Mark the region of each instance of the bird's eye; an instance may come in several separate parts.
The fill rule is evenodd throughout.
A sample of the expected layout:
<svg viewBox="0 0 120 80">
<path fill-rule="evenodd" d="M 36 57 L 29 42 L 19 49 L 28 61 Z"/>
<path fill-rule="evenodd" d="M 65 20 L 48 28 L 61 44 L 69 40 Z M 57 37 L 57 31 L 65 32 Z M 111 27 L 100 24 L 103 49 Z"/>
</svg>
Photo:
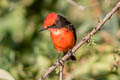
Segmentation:
<svg viewBox="0 0 120 80">
<path fill-rule="evenodd" d="M 51 25 L 53 26 L 49 26 L 46 28 L 55 28 L 55 25 Z"/>
</svg>

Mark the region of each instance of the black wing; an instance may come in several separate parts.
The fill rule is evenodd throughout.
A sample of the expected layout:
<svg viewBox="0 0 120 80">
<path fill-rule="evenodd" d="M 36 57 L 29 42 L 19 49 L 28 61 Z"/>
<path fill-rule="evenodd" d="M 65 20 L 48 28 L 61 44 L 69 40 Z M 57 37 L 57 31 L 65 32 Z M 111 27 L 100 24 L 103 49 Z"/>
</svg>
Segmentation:
<svg viewBox="0 0 120 80">
<path fill-rule="evenodd" d="M 58 18 L 56 22 L 56 27 L 60 28 L 65 27 L 73 31 L 75 38 L 75 42 L 77 40 L 76 31 L 73 25 L 64 17 L 60 15 L 58 15 Z"/>
</svg>

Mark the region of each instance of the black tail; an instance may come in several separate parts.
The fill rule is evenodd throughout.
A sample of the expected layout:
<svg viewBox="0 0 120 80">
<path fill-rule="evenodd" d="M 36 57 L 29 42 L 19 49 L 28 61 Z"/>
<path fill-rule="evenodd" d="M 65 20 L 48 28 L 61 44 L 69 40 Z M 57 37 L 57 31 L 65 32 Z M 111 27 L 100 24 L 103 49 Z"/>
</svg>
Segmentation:
<svg viewBox="0 0 120 80">
<path fill-rule="evenodd" d="M 71 55 L 69 59 L 68 60 L 76 61 L 76 57 L 74 55 Z M 70 52 L 71 54 L 73 54 L 71 51 Z M 65 55 L 66 55 L 65 51 L 64 54 Z"/>
<path fill-rule="evenodd" d="M 76 61 L 76 57 L 73 55 L 71 55 L 70 58 L 70 60 Z"/>
</svg>

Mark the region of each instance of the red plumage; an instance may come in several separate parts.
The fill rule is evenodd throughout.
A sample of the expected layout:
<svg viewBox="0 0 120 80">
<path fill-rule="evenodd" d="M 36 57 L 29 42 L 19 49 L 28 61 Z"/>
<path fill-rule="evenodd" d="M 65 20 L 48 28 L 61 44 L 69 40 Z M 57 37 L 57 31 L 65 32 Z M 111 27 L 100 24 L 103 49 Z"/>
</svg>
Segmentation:
<svg viewBox="0 0 120 80">
<path fill-rule="evenodd" d="M 55 13 L 50 13 L 46 18 L 44 22 L 44 28 L 48 28 L 47 27 L 52 25 L 56 22 L 57 18 L 57 14 Z"/>
<path fill-rule="evenodd" d="M 74 46 L 76 42 L 76 34 L 74 26 L 64 17 L 58 14 L 54 13 L 52 13 L 48 14 L 49 15 L 45 18 L 44 25 L 44 29 L 48 29 L 50 32 L 52 41 L 54 45 L 58 52 L 59 53 L 63 52 L 65 55 L 68 51 L 68 50 L 72 49 Z"/>
</svg>

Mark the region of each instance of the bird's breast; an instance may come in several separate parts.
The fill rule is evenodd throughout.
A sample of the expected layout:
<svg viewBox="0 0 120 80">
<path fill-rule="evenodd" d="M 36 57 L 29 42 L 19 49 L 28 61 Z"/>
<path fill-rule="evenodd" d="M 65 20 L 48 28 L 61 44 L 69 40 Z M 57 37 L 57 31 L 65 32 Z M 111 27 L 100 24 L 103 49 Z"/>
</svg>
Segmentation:
<svg viewBox="0 0 120 80">
<path fill-rule="evenodd" d="M 52 41 L 54 45 L 58 52 L 65 51 L 63 52 L 67 51 L 67 50 L 72 48 L 75 44 L 75 37 L 73 31 L 66 28 L 54 28 L 49 30 L 51 34 Z"/>
</svg>

